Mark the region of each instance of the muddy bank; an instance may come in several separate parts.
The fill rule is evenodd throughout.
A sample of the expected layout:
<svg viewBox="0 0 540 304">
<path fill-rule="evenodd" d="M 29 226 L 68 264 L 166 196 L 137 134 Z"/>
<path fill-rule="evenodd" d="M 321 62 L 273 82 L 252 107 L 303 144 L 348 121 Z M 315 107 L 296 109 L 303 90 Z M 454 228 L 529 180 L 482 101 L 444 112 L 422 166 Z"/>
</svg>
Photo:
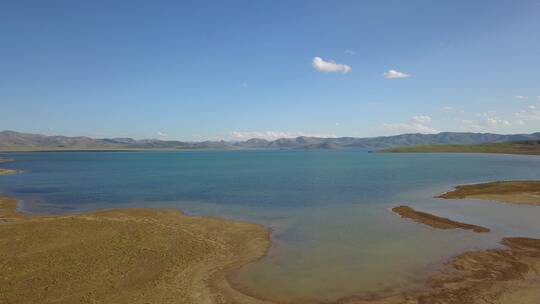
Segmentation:
<svg viewBox="0 0 540 304">
<path fill-rule="evenodd" d="M 453 199 L 461 199 L 468 198 L 490 200 L 518 204 L 540 205 L 540 181 L 500 181 L 495 182 L 467 185 L 462 185 L 455 187 L 455 189 L 437 196 L 438 198 Z"/>
<path fill-rule="evenodd" d="M 416 222 L 424 224 L 434 228 L 441 229 L 458 229 L 471 230 L 478 233 L 485 233 L 490 232 L 490 229 L 480 226 L 459 222 L 446 218 L 436 216 L 428 213 L 417 211 L 410 207 L 406 206 L 393 207 L 392 211 L 404 218 L 410 219 Z"/>
</svg>

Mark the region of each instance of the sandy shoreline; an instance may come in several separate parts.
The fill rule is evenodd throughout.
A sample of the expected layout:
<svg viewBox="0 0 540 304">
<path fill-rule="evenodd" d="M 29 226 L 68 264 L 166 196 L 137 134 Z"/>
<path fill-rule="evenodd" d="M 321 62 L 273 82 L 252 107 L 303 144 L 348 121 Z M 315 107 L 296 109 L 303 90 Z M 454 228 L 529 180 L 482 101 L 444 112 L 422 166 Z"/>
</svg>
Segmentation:
<svg viewBox="0 0 540 304">
<path fill-rule="evenodd" d="M 29 216 L 15 212 L 16 200 L 8 198 L 0 198 L 0 217 L 3 221 L 0 225 L 0 303 L 263 303 L 231 288 L 226 279 L 226 273 L 265 254 L 270 242 L 267 231 L 259 225 L 227 220 L 187 216 L 175 210 L 125 209 L 102 211 L 77 215 L 43 216 Z"/>
<path fill-rule="evenodd" d="M 227 277 L 234 270 L 263 257 L 270 246 L 269 231 L 258 225 L 206 217 L 188 216 L 174 210 L 136 208 L 101 211 L 72 215 L 28 216 L 15 211 L 16 199 L 0 197 L 0 274 L 0 303 L 209 303 L 269 304 L 274 303 L 240 292 Z M 540 240 L 528 238 L 504 238 L 501 242 L 506 248 L 466 252 L 455 257 L 444 268 L 427 278 L 425 288 L 367 298 L 347 297 L 333 303 L 342 304 L 453 303 L 457 304 L 490 303 L 508 304 L 521 303 L 536 304 L 540 299 Z M 398 213 L 402 216 L 433 225 L 437 228 L 463 228 L 486 232 L 483 227 L 461 223 L 401 207 Z"/>
</svg>

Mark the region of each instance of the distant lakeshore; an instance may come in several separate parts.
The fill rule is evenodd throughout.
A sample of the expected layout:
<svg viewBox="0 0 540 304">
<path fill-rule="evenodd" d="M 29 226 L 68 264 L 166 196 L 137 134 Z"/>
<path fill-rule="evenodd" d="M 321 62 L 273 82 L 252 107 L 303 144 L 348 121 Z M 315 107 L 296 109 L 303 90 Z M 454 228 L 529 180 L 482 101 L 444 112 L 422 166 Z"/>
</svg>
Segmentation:
<svg viewBox="0 0 540 304">
<path fill-rule="evenodd" d="M 472 145 L 445 144 L 435 145 L 419 145 L 413 146 L 392 148 L 383 150 L 380 152 L 399 153 L 482 153 L 505 154 L 536 155 L 540 155 L 540 140 L 530 140 L 528 141 L 508 142 L 488 143 Z"/>
</svg>

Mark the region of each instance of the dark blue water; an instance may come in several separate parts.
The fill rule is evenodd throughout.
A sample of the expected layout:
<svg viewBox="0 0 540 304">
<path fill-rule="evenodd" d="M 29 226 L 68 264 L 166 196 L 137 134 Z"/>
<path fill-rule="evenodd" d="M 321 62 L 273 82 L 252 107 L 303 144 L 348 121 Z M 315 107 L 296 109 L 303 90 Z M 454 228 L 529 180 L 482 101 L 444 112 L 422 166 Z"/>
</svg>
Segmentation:
<svg viewBox="0 0 540 304">
<path fill-rule="evenodd" d="M 246 290 L 266 296 L 279 295 L 284 298 L 312 299 L 332 299 L 349 294 L 401 287 L 422 278 L 423 271 L 453 254 L 469 248 L 494 246 L 501 236 L 512 234 L 533 235 L 540 230 L 536 220 L 540 214 L 535 208 L 470 201 L 442 201 L 431 197 L 458 184 L 508 179 L 540 179 L 540 157 L 476 154 L 381 154 L 358 151 L 195 151 L 190 152 L 77 152 L 9 153 L 0 156 L 16 159 L 11 163 L 2 163 L 1 167 L 23 170 L 23 174 L 0 176 L 0 192 L 20 198 L 20 208 L 27 212 L 42 213 L 78 212 L 96 209 L 139 206 L 154 207 L 177 207 L 191 213 L 249 220 L 273 228 L 274 245 L 267 258 L 245 268 L 236 275 L 236 280 Z M 495 231 L 485 237 L 462 231 L 442 232 L 402 220 L 387 210 L 391 207 L 402 202 L 427 211 L 490 227 Z"/>
</svg>

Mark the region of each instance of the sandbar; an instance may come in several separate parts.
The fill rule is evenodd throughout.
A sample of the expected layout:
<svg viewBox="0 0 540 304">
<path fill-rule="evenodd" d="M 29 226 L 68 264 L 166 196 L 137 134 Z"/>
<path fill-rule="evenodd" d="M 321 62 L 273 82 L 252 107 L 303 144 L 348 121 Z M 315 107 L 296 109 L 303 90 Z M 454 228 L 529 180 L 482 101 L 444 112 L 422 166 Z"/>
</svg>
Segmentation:
<svg viewBox="0 0 540 304">
<path fill-rule="evenodd" d="M 397 214 L 404 218 L 410 219 L 416 222 L 424 224 L 434 228 L 441 229 L 458 229 L 471 230 L 478 233 L 485 233 L 490 232 L 490 229 L 480 226 L 468 224 L 437 216 L 428 213 L 417 211 L 412 208 L 408 206 L 400 206 L 392 208 L 392 211 Z"/>
</svg>

